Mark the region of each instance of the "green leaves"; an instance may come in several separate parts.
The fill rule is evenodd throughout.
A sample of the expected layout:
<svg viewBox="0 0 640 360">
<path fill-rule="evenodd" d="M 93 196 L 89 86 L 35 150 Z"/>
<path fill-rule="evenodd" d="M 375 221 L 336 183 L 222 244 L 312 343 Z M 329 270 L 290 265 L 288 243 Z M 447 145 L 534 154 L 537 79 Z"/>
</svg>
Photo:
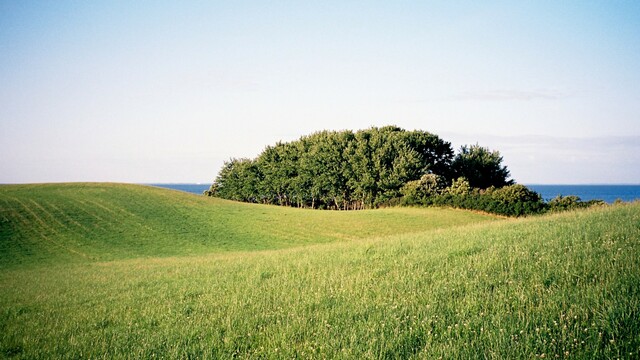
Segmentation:
<svg viewBox="0 0 640 360">
<path fill-rule="evenodd" d="M 450 144 L 427 132 L 419 131 L 408 131 L 392 126 L 373 128 L 356 132 L 348 131 L 324 131 L 315 133 L 290 143 L 281 143 L 268 147 L 254 160 L 234 160 L 225 164 L 211 188 L 217 190 L 208 194 L 228 199 L 290 206 L 333 209 L 358 209 L 375 207 L 401 196 L 400 189 L 408 182 L 432 172 L 450 173 L 449 168 L 453 155 Z"/>
<path fill-rule="evenodd" d="M 514 181 L 508 179 L 510 174 L 506 167 L 502 165 L 503 158 L 498 151 L 490 151 L 488 148 L 482 147 L 477 144 L 469 146 L 462 146 L 459 152 L 455 157 L 452 164 L 452 169 L 456 177 L 464 177 L 468 180 L 471 187 L 485 189 L 493 186 L 497 188 L 513 184 Z"/>
</svg>

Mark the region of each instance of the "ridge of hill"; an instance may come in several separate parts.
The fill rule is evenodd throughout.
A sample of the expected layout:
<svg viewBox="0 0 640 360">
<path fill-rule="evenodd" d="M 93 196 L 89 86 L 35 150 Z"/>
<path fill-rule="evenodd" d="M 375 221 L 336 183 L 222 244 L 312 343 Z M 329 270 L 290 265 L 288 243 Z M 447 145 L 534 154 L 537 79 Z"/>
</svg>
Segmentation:
<svg viewBox="0 0 640 360">
<path fill-rule="evenodd" d="M 498 217 L 458 210 L 446 209 L 389 208 L 376 210 L 323 212 L 301 209 L 241 203 L 148 186 L 111 183 L 63 183 L 57 184 L 0 185 L 0 268 L 18 266 L 90 261 L 103 261 L 143 257 L 161 257 L 205 254 L 215 252 L 267 250 L 307 245 L 427 231 L 493 220 Z"/>
</svg>

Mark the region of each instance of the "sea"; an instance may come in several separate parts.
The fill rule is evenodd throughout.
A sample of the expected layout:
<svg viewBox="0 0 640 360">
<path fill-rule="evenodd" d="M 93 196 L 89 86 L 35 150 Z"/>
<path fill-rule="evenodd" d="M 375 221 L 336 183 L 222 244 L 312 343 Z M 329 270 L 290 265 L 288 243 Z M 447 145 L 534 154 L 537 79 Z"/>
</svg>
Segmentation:
<svg viewBox="0 0 640 360">
<path fill-rule="evenodd" d="M 640 200 L 640 185 L 542 185 L 532 184 L 526 186 L 530 189 L 539 193 L 544 200 L 548 201 L 559 195 L 565 196 L 572 195 L 578 196 L 581 200 L 585 201 L 597 199 L 602 200 L 608 203 L 612 203 L 618 199 L 626 202 L 630 202 L 636 200 Z M 154 186 L 172 189 L 202 195 L 205 190 L 209 189 L 210 184 L 194 184 L 182 183 L 180 184 L 147 184 Z"/>
<path fill-rule="evenodd" d="M 210 188 L 211 184 L 204 184 L 182 183 L 177 183 L 161 184 L 156 183 L 152 184 L 144 184 L 159 187 L 182 191 L 195 194 L 202 195 L 204 191 Z"/>
<path fill-rule="evenodd" d="M 547 201 L 552 199 L 559 195 L 565 196 L 572 195 L 577 195 L 582 201 L 595 200 L 602 200 L 608 203 L 612 203 L 619 199 L 626 202 L 630 202 L 636 200 L 640 200 L 640 185 L 538 185 L 532 184 L 526 186 L 530 189 L 539 193 L 543 199 Z"/>
</svg>

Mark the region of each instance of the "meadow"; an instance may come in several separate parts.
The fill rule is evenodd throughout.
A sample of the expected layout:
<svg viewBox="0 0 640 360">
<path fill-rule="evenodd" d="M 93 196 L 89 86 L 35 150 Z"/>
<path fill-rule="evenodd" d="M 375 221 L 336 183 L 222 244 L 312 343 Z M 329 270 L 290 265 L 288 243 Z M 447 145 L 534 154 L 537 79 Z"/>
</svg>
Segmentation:
<svg viewBox="0 0 640 360">
<path fill-rule="evenodd" d="M 640 358 L 640 204 L 635 203 L 512 220 L 460 210 L 431 208 L 396 208 L 360 211 L 318 211 L 239 203 L 149 187 L 115 184 L 0 185 L 0 357 L 23 359 L 46 358 L 418 358 L 494 358 Z"/>
</svg>

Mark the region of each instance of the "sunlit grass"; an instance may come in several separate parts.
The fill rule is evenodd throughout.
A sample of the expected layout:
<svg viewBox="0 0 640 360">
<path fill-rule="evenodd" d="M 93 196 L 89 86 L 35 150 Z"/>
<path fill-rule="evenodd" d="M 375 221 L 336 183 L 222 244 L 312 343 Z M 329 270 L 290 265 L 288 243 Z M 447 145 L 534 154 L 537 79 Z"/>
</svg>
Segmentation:
<svg viewBox="0 0 640 360">
<path fill-rule="evenodd" d="M 239 203 L 152 187 L 118 184 L 46 184 L 42 185 L 0 185 L 0 268 L 35 265 L 146 257 L 198 255 L 224 251 L 248 251 L 285 248 L 313 244 L 362 239 L 374 236 L 384 236 L 438 229 L 484 221 L 494 221 L 497 217 L 455 210 L 397 208 L 374 211 L 353 211 L 349 212 L 319 211 Z"/>
<path fill-rule="evenodd" d="M 640 203 L 526 219 L 496 221 L 376 237 L 273 250 L 224 252 L 185 256 L 181 255 L 79 262 L 8 268 L 0 273 L 0 356 L 20 358 L 274 358 L 491 358 L 496 359 L 529 358 L 639 358 L 640 349 Z"/>
</svg>

